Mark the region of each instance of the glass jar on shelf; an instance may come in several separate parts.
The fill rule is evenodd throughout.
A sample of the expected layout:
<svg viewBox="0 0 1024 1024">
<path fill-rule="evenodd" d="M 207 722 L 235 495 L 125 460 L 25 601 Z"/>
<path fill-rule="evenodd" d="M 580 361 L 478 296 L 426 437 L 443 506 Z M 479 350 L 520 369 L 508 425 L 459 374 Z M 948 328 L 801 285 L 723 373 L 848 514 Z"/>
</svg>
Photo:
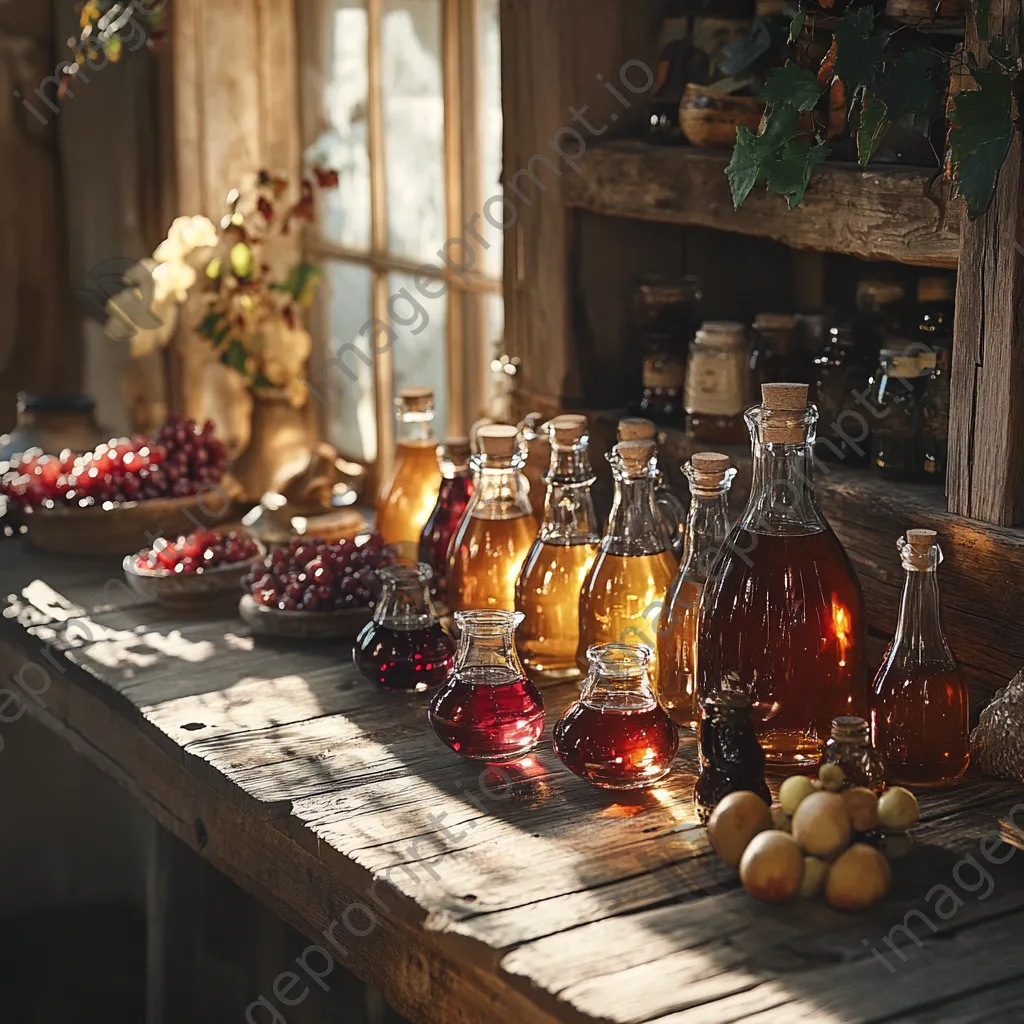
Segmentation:
<svg viewBox="0 0 1024 1024">
<path fill-rule="evenodd" d="M 905 482 L 913 482 L 922 479 L 924 464 L 922 428 L 925 393 L 928 377 L 935 364 L 934 354 L 929 350 L 923 354 L 917 351 L 921 346 L 907 343 L 906 347 L 882 349 L 879 356 L 880 364 L 873 381 L 872 400 L 871 462 L 874 469 L 885 478 Z"/>
<path fill-rule="evenodd" d="M 642 336 L 643 356 L 641 396 L 636 408 L 640 415 L 658 424 L 666 426 L 682 426 L 684 419 L 684 388 L 686 372 L 685 344 L 679 339 L 669 335 L 647 332 Z"/>
<path fill-rule="evenodd" d="M 686 434 L 699 441 L 724 444 L 740 443 L 745 435 L 743 415 L 750 399 L 750 375 L 748 347 L 745 329 L 742 324 L 728 321 L 710 321 L 703 324 L 691 344 L 686 377 Z"/>
<path fill-rule="evenodd" d="M 846 317 L 833 320 L 825 335 L 824 343 L 812 359 L 813 387 L 820 428 L 816 435 L 814 457 L 843 463 L 849 466 L 865 464 L 869 459 L 871 422 L 865 414 L 869 407 L 873 365 L 869 365 L 863 346 L 858 344 L 858 335 L 853 321 Z"/>
<path fill-rule="evenodd" d="M 750 365 L 752 382 L 755 389 L 759 389 L 762 384 L 782 381 L 807 382 L 807 367 L 796 336 L 796 319 L 792 314 L 762 313 L 755 318 L 753 326 L 753 341 L 750 353 Z"/>
<path fill-rule="evenodd" d="M 440 602 L 447 604 L 447 557 L 451 541 L 473 493 L 473 481 L 470 467 L 471 447 L 468 437 L 453 437 L 445 440 L 435 451 L 442 478 L 435 505 L 420 535 L 419 546 L 419 560 L 430 566 L 434 572 L 433 593 Z"/>
<path fill-rule="evenodd" d="M 827 743 L 822 764 L 837 764 L 843 772 L 846 786 L 868 788 L 880 795 L 885 786 L 885 766 L 883 760 L 871 743 L 869 723 L 863 718 L 852 716 L 843 716 L 833 720 L 831 735 Z"/>
</svg>

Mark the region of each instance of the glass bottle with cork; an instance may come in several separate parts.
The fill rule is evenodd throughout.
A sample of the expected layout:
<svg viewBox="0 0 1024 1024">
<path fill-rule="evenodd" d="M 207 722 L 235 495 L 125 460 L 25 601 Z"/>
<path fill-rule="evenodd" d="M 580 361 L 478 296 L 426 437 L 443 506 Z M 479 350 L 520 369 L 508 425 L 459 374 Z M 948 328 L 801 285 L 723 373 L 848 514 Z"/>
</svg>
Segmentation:
<svg viewBox="0 0 1024 1024">
<path fill-rule="evenodd" d="M 442 477 L 436 458 L 437 440 L 433 433 L 434 403 L 433 390 L 423 387 L 409 387 L 399 391 L 395 401 L 398 424 L 398 435 L 394 467 L 381 487 L 376 506 L 376 528 L 387 544 L 397 546 L 401 553 L 411 558 L 417 557 L 420 535 L 435 504 Z"/>
<path fill-rule="evenodd" d="M 913 786 L 942 786 L 957 781 L 969 765 L 969 702 L 966 684 L 946 641 L 941 624 L 937 568 L 943 558 L 933 530 L 915 529 L 900 538 L 897 545 L 906 574 L 895 635 L 870 690 L 872 742 L 885 762 L 888 781 Z"/>
<path fill-rule="evenodd" d="M 454 437 L 445 440 L 435 451 L 442 478 L 436 503 L 420 535 L 419 546 L 419 560 L 430 566 L 434 572 L 433 592 L 440 602 L 447 604 L 447 558 L 451 541 L 473 493 L 473 480 L 470 468 L 471 446 L 468 438 Z"/>
<path fill-rule="evenodd" d="M 489 609 L 514 610 L 516 581 L 537 534 L 538 527 L 521 473 L 525 461 L 517 428 L 509 426 L 489 425 L 478 428 L 477 439 L 481 452 L 472 459 L 475 474 L 473 494 L 452 540 L 448 558 L 448 600 L 452 610 Z"/>
<path fill-rule="evenodd" d="M 818 765 L 835 717 L 863 714 L 866 703 L 866 626 L 863 598 L 854 569 L 816 502 L 811 475 L 817 411 L 807 404 L 807 385 L 782 383 L 762 386 L 762 405 L 747 412 L 754 457 L 753 487 L 745 512 L 731 533 L 705 587 L 699 620 L 697 648 L 698 695 L 702 701 L 718 693 L 725 679 L 736 678 L 750 695 L 759 739 L 772 772 Z"/>
<path fill-rule="evenodd" d="M 658 699 L 677 725 L 696 729 L 700 718 L 696 682 L 696 638 L 701 597 L 713 564 L 724 548 L 730 530 L 728 495 L 737 471 L 731 467 L 729 457 L 718 453 L 705 452 L 694 454 L 684 468 L 691 494 L 686 531 L 686 545 L 679 571 L 669 589 L 659 618 L 657 644 L 659 670 L 657 692 Z"/>
<path fill-rule="evenodd" d="M 516 585 L 516 609 L 525 616 L 519 631 L 519 651 L 528 675 L 536 681 L 560 681 L 580 677 L 576 658 L 579 636 L 579 602 L 581 589 L 594 561 L 601 537 L 591 491 L 595 478 L 589 459 L 586 416 L 565 414 L 549 421 L 546 426 L 552 450 L 541 529 L 529 552 Z"/>
<path fill-rule="evenodd" d="M 608 643 L 645 644 L 655 650 L 657 622 L 666 593 L 677 571 L 678 559 L 669 536 L 683 536 L 682 523 L 686 515 L 675 496 L 663 495 L 663 510 L 675 509 L 671 533 L 667 528 L 656 504 L 657 459 L 654 441 L 624 441 L 616 445 L 609 457 L 615 484 L 615 495 L 608 525 L 595 560 L 581 590 L 579 609 L 580 635 L 577 663 L 582 672 L 589 669 L 587 653 L 590 647 Z M 652 684 L 657 685 L 657 659 L 653 656 L 649 671 Z"/>
<path fill-rule="evenodd" d="M 700 441 L 724 444 L 740 443 L 745 435 L 743 415 L 749 401 L 750 389 L 749 353 L 745 329 L 739 322 L 710 321 L 703 324 L 691 344 L 687 369 L 685 403 L 687 418 L 686 435 Z"/>
<path fill-rule="evenodd" d="M 861 787 L 871 789 L 879 796 L 884 789 L 886 774 L 884 760 L 872 746 L 869 723 L 865 719 L 854 716 L 843 716 L 833 720 L 831 736 L 827 742 L 822 764 L 837 764 L 843 772 L 846 787 Z"/>
</svg>

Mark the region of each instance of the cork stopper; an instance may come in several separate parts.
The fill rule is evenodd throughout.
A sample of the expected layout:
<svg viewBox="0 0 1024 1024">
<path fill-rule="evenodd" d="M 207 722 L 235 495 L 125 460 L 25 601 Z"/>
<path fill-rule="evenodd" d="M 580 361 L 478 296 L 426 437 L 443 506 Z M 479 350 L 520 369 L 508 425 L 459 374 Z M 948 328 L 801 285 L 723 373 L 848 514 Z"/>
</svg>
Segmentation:
<svg viewBox="0 0 1024 1024">
<path fill-rule="evenodd" d="M 633 417 L 619 420 L 617 435 L 620 442 L 644 441 L 656 441 L 658 430 L 656 425 L 648 419 Z"/>
<path fill-rule="evenodd" d="M 463 465 L 467 464 L 472 453 L 469 437 L 455 436 L 446 438 L 437 450 L 439 457 L 444 457 L 456 465 Z"/>
<path fill-rule="evenodd" d="M 556 444 L 565 447 L 570 447 L 579 443 L 587 433 L 588 423 L 586 416 L 573 414 L 557 416 L 548 422 L 551 436 Z"/>
<path fill-rule="evenodd" d="M 498 424 L 481 426 L 477 432 L 477 442 L 482 453 L 490 457 L 509 458 L 517 451 L 518 443 L 518 431 L 516 427 Z"/>
<path fill-rule="evenodd" d="M 706 486 L 713 487 L 719 485 L 731 467 L 731 461 L 728 455 L 712 452 L 701 452 L 695 454 L 691 457 L 689 465 L 692 473 L 692 479 L 699 486 Z"/>
<path fill-rule="evenodd" d="M 432 389 L 425 387 L 409 387 L 398 390 L 396 402 L 405 410 L 412 412 L 425 412 L 434 406 L 434 393 Z"/>
<path fill-rule="evenodd" d="M 796 383 L 770 383 L 761 385 L 763 407 L 771 411 L 779 411 L 804 412 L 807 407 L 809 385 Z"/>
<path fill-rule="evenodd" d="M 922 570 L 932 569 L 932 549 L 936 545 L 937 535 L 936 531 L 927 529 L 912 529 L 907 531 L 905 544 L 901 539 L 900 548 L 904 567 Z"/>
<path fill-rule="evenodd" d="M 761 385 L 763 407 L 766 412 L 763 431 L 763 440 L 767 443 L 800 443 L 806 438 L 806 430 L 804 419 L 807 409 L 808 385 L 796 383 L 772 383 Z"/>
<path fill-rule="evenodd" d="M 622 441 L 615 446 L 614 451 L 620 459 L 625 470 L 629 476 L 639 476 L 646 473 L 651 459 L 655 454 L 658 446 L 651 440 L 636 440 L 634 441 Z"/>
</svg>

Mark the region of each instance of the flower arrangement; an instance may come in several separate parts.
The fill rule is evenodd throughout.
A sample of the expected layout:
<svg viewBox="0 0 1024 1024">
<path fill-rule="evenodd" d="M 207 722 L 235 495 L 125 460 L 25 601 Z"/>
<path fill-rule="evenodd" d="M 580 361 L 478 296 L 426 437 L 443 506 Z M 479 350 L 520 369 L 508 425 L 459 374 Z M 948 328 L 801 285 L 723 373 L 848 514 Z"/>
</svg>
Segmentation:
<svg viewBox="0 0 1024 1024">
<path fill-rule="evenodd" d="M 126 44 L 129 50 L 139 49 L 143 39 L 150 50 L 159 49 L 167 34 L 168 0 L 87 0 L 81 6 L 79 21 L 80 32 L 78 37 L 68 41 L 75 61 L 65 69 L 65 84 L 84 63 L 94 70 L 98 63 L 119 62 Z"/>
</svg>

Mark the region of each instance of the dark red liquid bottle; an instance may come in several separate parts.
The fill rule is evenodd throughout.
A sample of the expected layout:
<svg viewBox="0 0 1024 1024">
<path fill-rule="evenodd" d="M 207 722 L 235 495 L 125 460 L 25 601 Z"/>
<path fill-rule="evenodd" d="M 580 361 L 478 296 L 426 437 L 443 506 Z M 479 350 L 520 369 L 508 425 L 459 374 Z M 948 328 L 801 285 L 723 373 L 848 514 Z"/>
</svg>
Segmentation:
<svg viewBox="0 0 1024 1024">
<path fill-rule="evenodd" d="M 447 604 L 447 557 L 450 543 L 473 493 L 473 481 L 469 463 L 471 451 L 468 438 L 449 438 L 436 450 L 442 476 L 437 500 L 421 533 L 419 543 L 419 560 L 434 569 L 432 593 L 440 601 Z"/>
<path fill-rule="evenodd" d="M 373 618 L 362 630 L 356 640 L 353 655 L 355 664 L 363 676 L 383 689 L 421 692 L 445 682 L 453 666 L 456 644 L 439 622 L 430 601 L 428 590 L 433 574 L 428 566 L 397 565 L 383 568 L 380 572 L 384 585 L 384 593 Z"/>
<path fill-rule="evenodd" d="M 429 720 L 436 735 L 455 752 L 470 759 L 498 763 L 518 760 L 534 748 L 543 733 L 545 712 L 541 695 L 525 675 L 514 647 L 513 632 L 522 620 L 521 613 L 498 610 L 456 612 L 461 638 L 455 667 L 449 681 L 430 701 Z"/>
<path fill-rule="evenodd" d="M 678 750 L 679 740 L 676 726 L 657 702 L 647 674 L 650 652 L 647 647 L 622 644 L 608 644 L 589 647 L 587 654 L 590 670 L 579 700 L 566 711 L 553 729 L 553 748 L 570 771 L 596 786 L 613 789 L 637 789 L 652 786 L 669 773 Z"/>
</svg>

